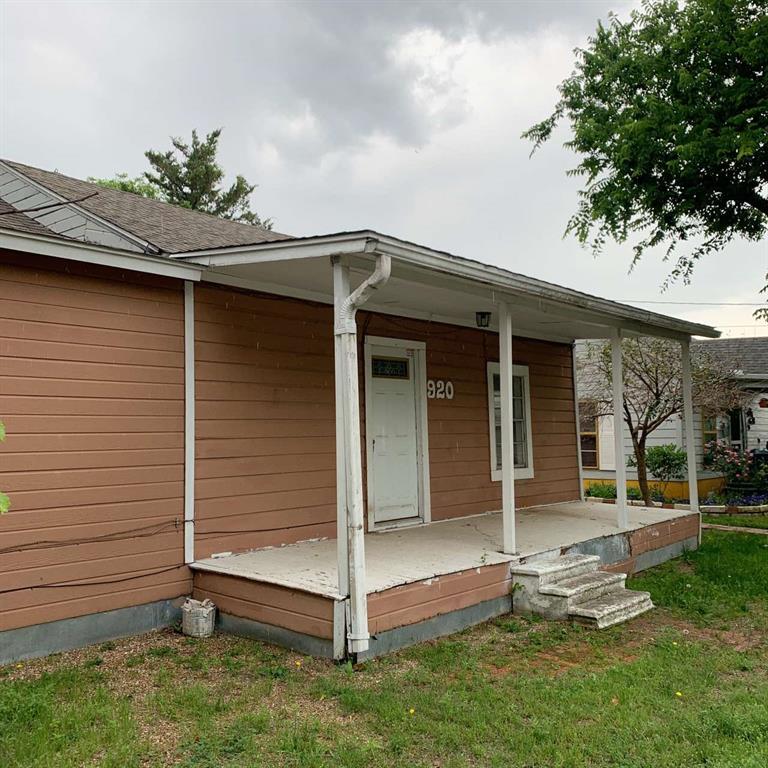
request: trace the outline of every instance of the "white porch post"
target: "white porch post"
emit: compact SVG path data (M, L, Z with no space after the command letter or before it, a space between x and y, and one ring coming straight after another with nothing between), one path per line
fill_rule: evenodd
M686 338L680 342L681 346L681 358L684 426L687 458L690 508L692 512L699 512L697 477L696 452L692 390L692 377L690 355L690 340Z
M184 409L185 417L184 440L184 545L185 563L192 563L195 559L195 400L195 355L194 282L185 280L184 285Z
M614 419L614 439L615 459L617 524L620 529L628 529L627 491L626 486L626 461L624 439L623 396L622 335L621 329L614 329L611 339L613 407Z
M583 503L585 499L584 479L580 429L580 420L579 399L577 375L576 342L571 345L572 367L572 375L574 406L574 412L576 439L578 468L579 498ZM599 440L599 432L596 436L596 440Z
M513 414L513 380L512 343L512 320L508 303L502 300L499 304L499 341L501 428L502 436L501 465L502 481L502 536L504 553L511 554L516 553L515 495L514 484Z
M347 542L346 555L348 562L347 572L350 612L350 624L347 636L349 651L354 654L366 651L369 645L364 535L364 517L357 340L356 313L374 291L388 281L391 269L390 256L378 254L375 270L357 289L350 293L342 272L334 280L334 289L348 291L335 297L334 335L335 339L337 405L341 405L341 421L337 418L337 426L342 425L342 449L344 460L344 482L337 485L337 509L344 508L344 524ZM339 257L331 257L336 271ZM344 565L340 560L338 566L340 571ZM344 554L340 545L338 552Z
M336 436L336 478L337 500L337 580L339 594L344 598L349 597L349 562L346 505L346 488L347 478L344 433L344 398L341 336L334 334L335 356L335 396ZM349 295L349 268L339 257L333 260L334 314L334 323L337 322L342 304Z

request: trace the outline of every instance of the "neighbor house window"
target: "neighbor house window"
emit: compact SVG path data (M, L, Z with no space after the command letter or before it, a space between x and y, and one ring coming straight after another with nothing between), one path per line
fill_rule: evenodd
M597 405L596 401L580 401L579 407L580 437L582 468L599 469L599 450Z
M512 425L515 478L532 478L534 474L530 426L531 418L529 376L528 366L514 365L512 383L513 397L513 414ZM490 425L491 463L492 480L501 480L502 441L501 432L500 371L498 363L488 363L488 394Z
M702 417L702 435L703 445L706 447L708 443L718 441L718 420L716 416L711 416L704 414Z

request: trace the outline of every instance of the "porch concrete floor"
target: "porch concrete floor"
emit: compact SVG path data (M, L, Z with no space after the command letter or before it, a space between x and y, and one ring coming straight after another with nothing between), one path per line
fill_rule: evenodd
M616 509L614 505L588 502L571 502L518 510L516 515L518 555L512 556L501 553L501 516L499 512L365 534L367 590L372 593L398 586L482 566L512 561L620 532L616 525ZM225 574L320 594L330 598L338 598L336 566L336 539L326 539L200 560L191 565L193 569ZM629 510L629 531L691 513L687 511L631 506Z

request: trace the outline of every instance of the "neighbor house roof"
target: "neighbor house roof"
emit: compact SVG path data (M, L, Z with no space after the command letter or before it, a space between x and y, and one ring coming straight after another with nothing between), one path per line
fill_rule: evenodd
M727 338L694 341L696 348L704 352L715 361L729 369L739 372L739 378L762 379L768 378L768 336L761 337Z
M280 240L288 236L261 227L219 218L211 215L73 178L55 171L48 171L4 159L5 164L24 176L67 200L74 200L96 193L94 196L77 203L78 207L103 219L155 246L160 252L171 253L200 249L241 245ZM16 229L20 226L19 221L9 222L3 216L0 226Z

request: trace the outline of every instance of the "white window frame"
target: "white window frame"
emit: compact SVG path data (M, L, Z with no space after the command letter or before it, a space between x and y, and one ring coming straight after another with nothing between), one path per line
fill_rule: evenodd
M525 411L524 416L526 429L527 467L514 467L514 479L530 479L534 477L534 472L531 419L530 382L529 369L528 365L513 365L513 376L521 377L523 382L523 399ZM493 375L500 375L500 364L496 362L487 362L487 385L489 424L490 458L491 477L492 481L502 481L502 470L497 468L493 379Z

